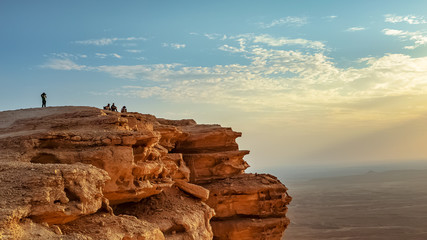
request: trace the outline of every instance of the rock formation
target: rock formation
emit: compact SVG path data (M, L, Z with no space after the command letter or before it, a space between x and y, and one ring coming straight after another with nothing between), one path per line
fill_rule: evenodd
M172 120L160 119L150 115L135 113L119 113L88 107L51 107L0 112L0 239L214 239L280 239L289 222L286 217L287 205L291 200L284 185L273 176L266 174L245 174L244 170L249 166L242 158L250 152L239 150L235 139L242 134L218 125L201 125L192 120Z

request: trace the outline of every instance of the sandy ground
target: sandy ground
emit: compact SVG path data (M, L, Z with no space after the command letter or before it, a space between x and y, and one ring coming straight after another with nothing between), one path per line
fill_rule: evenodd
M407 170L379 173L371 172L363 175L312 180L288 185L290 194L293 198L288 214L291 220L291 224L285 233L283 240L307 240L311 239L346 240L399 240L416 240L427 239L427 170Z

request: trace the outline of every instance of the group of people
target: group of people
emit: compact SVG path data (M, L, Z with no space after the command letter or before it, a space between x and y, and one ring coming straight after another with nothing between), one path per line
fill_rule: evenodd
M106 107L105 105L103 108L105 110L107 110L117 112L118 112L117 107L115 105L115 103L114 103L110 106L109 102ZM126 106L123 106L121 110L121 113L126 113L127 111L127 110Z
M117 112L118 112L118 110L114 103L110 106L109 102L106 107L105 105L103 108L105 110L107 110ZM47 96L45 92L44 91L41 95L42 101L42 107L46 107L46 102ZM121 109L121 113L126 113L127 111L126 105L125 107L124 105Z

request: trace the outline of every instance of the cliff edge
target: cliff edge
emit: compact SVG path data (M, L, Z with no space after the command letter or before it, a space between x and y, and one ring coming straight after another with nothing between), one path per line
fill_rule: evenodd
M0 239L153 239L195 239L280 239L290 220L286 216L287 206L291 200L286 187L274 176L267 174L247 174L243 172L249 165L242 159L250 151L240 150L235 140L241 133L216 125L197 124L194 120L169 120L157 118L151 115L135 113L118 113L90 107L49 107L0 112Z

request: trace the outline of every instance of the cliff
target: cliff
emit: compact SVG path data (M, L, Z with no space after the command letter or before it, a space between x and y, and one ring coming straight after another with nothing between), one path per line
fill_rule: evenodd
M0 239L181 239L280 239L289 222L286 216L287 206L291 200L284 185L273 176L266 174L247 174L243 171L249 166L242 158L250 152L239 150L235 139L242 134L218 125L201 125L192 120L167 120L144 114L130 113L123 114L89 107L51 107L0 112Z

